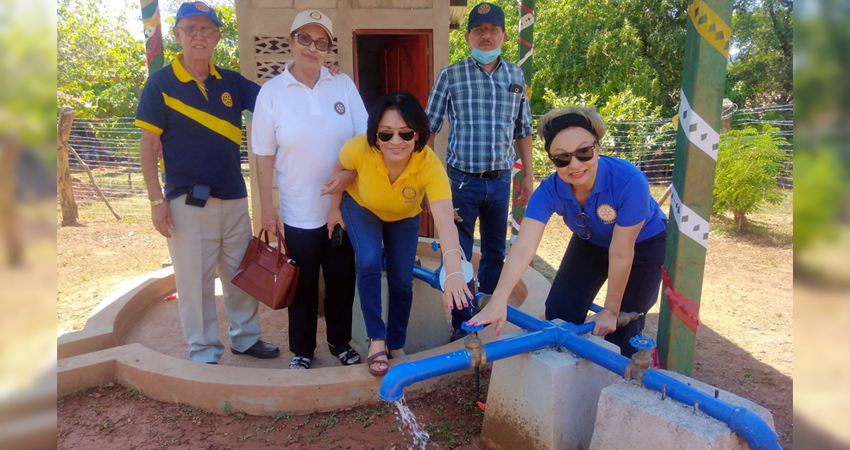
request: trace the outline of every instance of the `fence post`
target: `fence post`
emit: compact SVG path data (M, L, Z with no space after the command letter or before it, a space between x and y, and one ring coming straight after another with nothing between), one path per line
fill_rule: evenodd
M70 175L69 160L69 147L68 142L70 138L71 126L73 122L74 110L69 107L62 107L59 111L57 142L57 187L62 217L62 226L72 225L76 223L78 216L78 208L74 198Z

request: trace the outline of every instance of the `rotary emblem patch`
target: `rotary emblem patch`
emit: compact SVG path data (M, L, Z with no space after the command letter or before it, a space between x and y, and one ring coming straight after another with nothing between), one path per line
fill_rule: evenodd
M346 110L345 105L341 102L336 102L334 106L335 111L340 115L344 115Z
M409 203L416 198L417 194L417 192L413 187L407 186L403 188L401 192L402 196L406 199L406 203Z
M317 11L314 11L310 13L310 17L315 20L320 20L322 17L321 13Z
M486 4L481 4L478 9L478 13L484 15L482 14L487 14L491 9L490 5Z
M222 102L225 106L230 107L234 106L233 105L232 98L230 94L228 92L224 92L221 97Z
M600 219L602 219L605 224L609 224L614 223L617 216L615 209L611 206L607 204L601 204L597 209L597 214Z
M210 10L209 6L202 2L195 2L195 6L197 10L204 12L209 12Z

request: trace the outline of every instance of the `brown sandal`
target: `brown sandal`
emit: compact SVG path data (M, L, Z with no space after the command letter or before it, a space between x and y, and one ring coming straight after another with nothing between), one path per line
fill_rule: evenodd
M376 359L382 356L389 358L389 354L385 351L381 351L373 355L367 356L366 363L369 371L372 376L378 377L382 376L386 374L389 368L388 360L386 361L376 361ZM370 366L373 364L382 364L386 367L382 370L375 370ZM385 341L385 338L377 338L373 339L367 339L368 346L371 347L371 343L375 341Z

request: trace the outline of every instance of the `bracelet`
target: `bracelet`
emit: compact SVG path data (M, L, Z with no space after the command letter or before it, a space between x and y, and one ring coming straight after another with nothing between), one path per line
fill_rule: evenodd
M461 258L463 259L463 254L460 249L454 248L452 249L450 249L443 252L443 258L447 254L455 251L461 254Z
M611 309L607 308L603 308L603 311L608 311L612 313L615 317L618 317L619 313L614 311Z
M166 201L165 198L159 198L161 199L151 201L151 206L156 206L165 202Z
M458 274L463 275L463 272L461 271L455 271L457 272L453 272L447 275L446 275L445 279L448 279L450 276Z

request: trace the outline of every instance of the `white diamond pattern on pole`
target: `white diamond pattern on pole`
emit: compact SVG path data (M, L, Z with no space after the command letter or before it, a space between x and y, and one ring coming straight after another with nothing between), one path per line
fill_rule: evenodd
M691 108L690 104L683 90L681 96L679 114L679 123L691 143L695 145L716 161L717 159L719 144L719 133L713 128Z
M674 216L679 230L684 234L704 247L707 247L709 231L709 222L687 206L682 202L674 186L672 190L671 199L671 210Z

